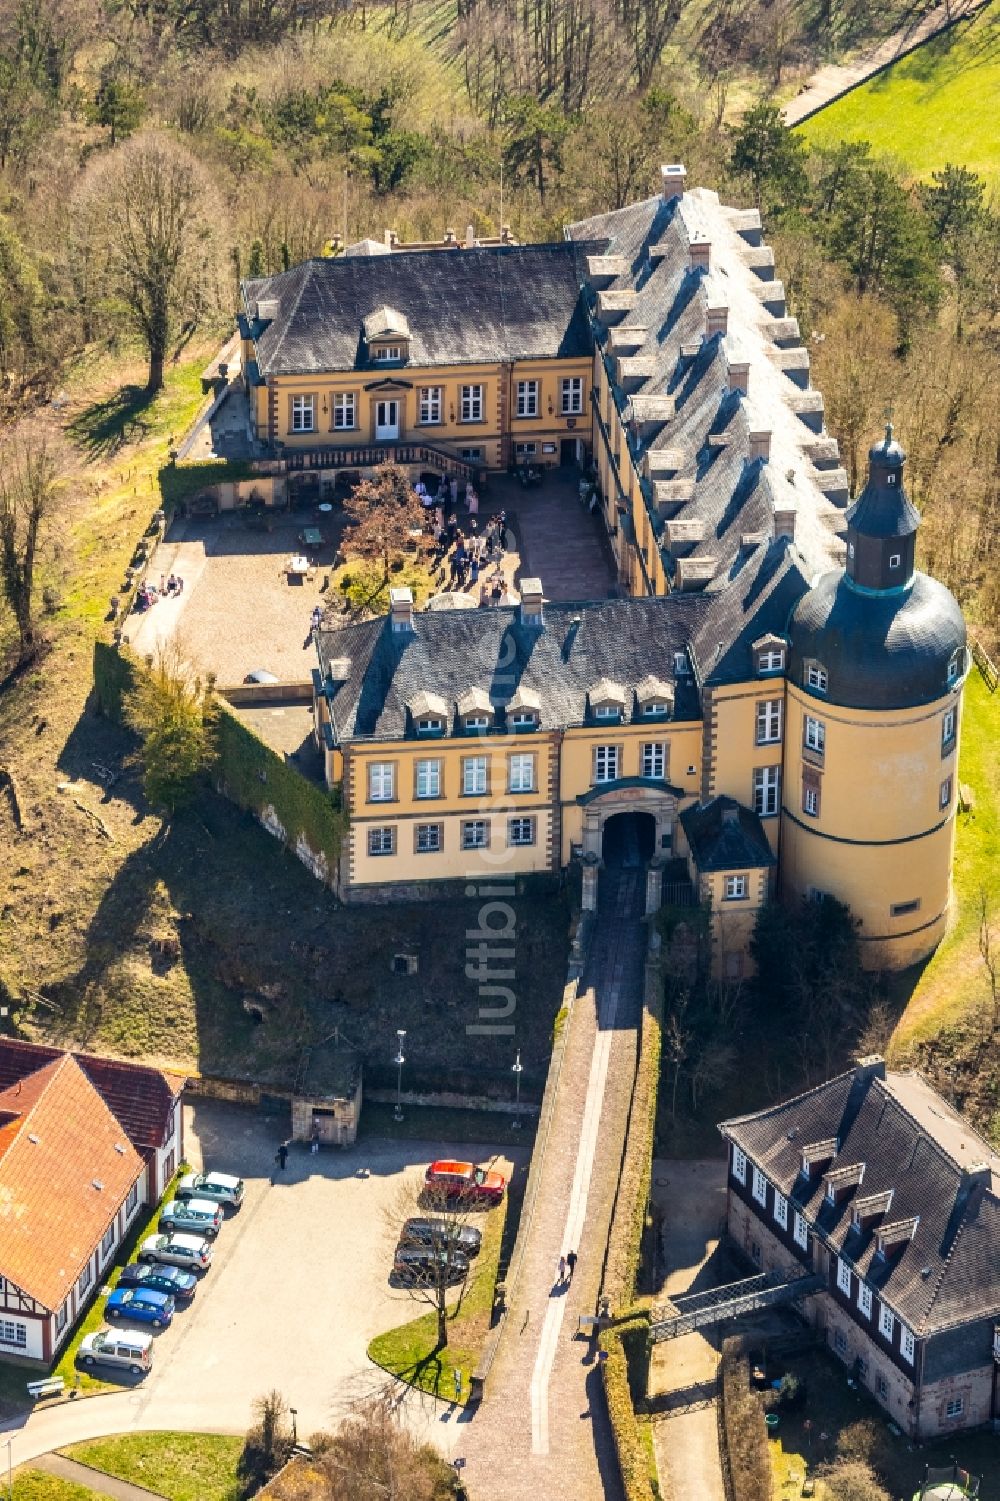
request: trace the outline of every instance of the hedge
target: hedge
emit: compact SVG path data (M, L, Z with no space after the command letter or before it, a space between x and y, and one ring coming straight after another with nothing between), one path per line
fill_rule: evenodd
M603 1384L626 1501L654 1501L654 1493L650 1481L647 1451L640 1434L633 1404L633 1394L629 1376L629 1363L626 1353L626 1340L633 1344L640 1339L645 1344L648 1340L648 1325L645 1320L637 1319L604 1330L599 1338Z
M158 478L163 508L168 511L176 507L178 503L208 488L219 484L253 477L254 471L249 462L220 459L189 462L182 461L168 464L159 470Z
M770 1501L772 1489L771 1459L765 1427L763 1406L758 1396L750 1387L749 1361L743 1340L737 1337L725 1340L722 1349L720 1398L721 1402L721 1435L725 1446L724 1471L728 1471L730 1489L736 1501Z
M218 756L214 774L220 791L238 806L253 813L323 879L335 886L341 849L348 819L329 793L306 778L255 734L223 700L218 700ZM134 655L98 641L94 650L94 685L98 711L121 725L123 697L132 684L138 664Z

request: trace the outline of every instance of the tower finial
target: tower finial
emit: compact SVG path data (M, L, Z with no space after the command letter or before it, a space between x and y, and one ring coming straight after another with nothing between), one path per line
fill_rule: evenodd
M892 420L894 408L893 402L889 401L886 405L885 412L886 423L885 434L885 442L887 447L893 442L893 427Z

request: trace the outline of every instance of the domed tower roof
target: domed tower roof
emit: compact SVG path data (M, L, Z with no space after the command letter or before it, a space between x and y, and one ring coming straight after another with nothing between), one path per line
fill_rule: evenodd
M831 702L847 707L875 710L905 708L943 698L965 668L966 627L959 604L943 584L913 569L919 513L903 492L904 452L893 439L890 425L884 440L869 451L869 482L847 513L848 568L824 575L796 606L790 623L789 679Z

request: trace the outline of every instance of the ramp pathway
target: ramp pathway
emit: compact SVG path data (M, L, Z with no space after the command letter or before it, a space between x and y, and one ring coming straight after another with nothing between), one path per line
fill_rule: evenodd
M593 1341L577 1335L578 1317L595 1311L635 1069L638 1024L641 1017L645 929L641 918L645 879L643 869L603 870L598 915L580 995L571 1013L564 1060L526 1253L485 1397L457 1450L466 1459L465 1477L477 1501L509 1501L512 1494L545 1496L550 1501L618 1501L621 1489ZM558 1259L572 1248L580 1259L572 1282L558 1283Z
M117 1501L166 1501L161 1496L145 1488L96 1470L57 1453L51 1453L36 1459L31 1467L86 1488L95 1493L113 1498Z
M958 20L969 18L991 0L945 0L907 24L875 48L850 63L822 67L808 79L799 93L782 110L784 121L790 127L797 125L843 94L863 83L872 76L910 52Z

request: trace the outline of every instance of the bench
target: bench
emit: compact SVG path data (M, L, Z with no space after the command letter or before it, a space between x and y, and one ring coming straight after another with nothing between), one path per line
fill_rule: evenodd
M60 1395L64 1391L65 1383L63 1377L53 1377L30 1382L26 1384L27 1393L32 1399L37 1400L52 1396Z

